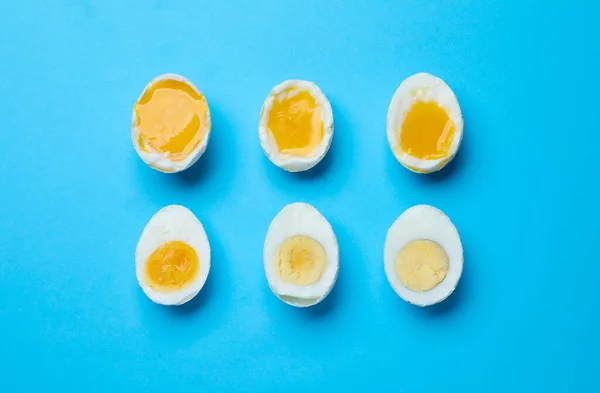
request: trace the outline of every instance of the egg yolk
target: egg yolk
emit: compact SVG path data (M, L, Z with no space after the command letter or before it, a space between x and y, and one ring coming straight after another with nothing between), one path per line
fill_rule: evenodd
M438 159L446 156L448 152L454 137L455 127L454 123L449 117L447 112L436 103L431 101L429 102L417 101L408 112L402 125L399 140L401 149L409 155L421 159Z
M147 145L157 152L165 155L174 161L180 161L184 159L195 149L205 136L207 131L206 122L208 106L204 97L196 91L187 83L182 81L168 79L157 82L145 91L134 107L137 126L140 132L138 143L141 149L148 152Z
M399 252L396 259L396 273L402 284L406 287L414 291L427 291L433 288L443 281L448 273L449 261L448 257L444 249L437 243L430 240L415 240L405 245Z
M197 277L199 270L199 259L195 250L189 245L181 241L169 241L158 247L150 256L147 261L146 268L146 273L149 284L153 289L165 292L178 290L186 287Z
M307 90L299 90L291 89L286 92L285 98L275 98L272 106L268 114L268 119L267 126L274 138L279 151L284 154L304 157L309 156L320 143L324 135L324 126L321 117L321 113L322 109L314 97Z
M327 264L327 255L323 247L319 242L307 236L299 235L288 238L279 245L274 257L275 271L279 279L287 283L302 286L313 284L319 281L326 270Z

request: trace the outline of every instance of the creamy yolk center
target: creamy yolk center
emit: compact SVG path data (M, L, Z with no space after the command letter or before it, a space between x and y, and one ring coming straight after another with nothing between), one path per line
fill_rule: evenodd
M432 289L444 280L448 272L449 260L445 250L437 243L430 240L415 240L405 245L399 252L396 259L396 273L402 284L409 289L416 291L426 291Z
M288 238L280 244L274 255L274 259L275 271L280 280L295 285L304 286L316 283L320 280L326 269L328 261L326 252L321 244L308 236L297 235Z
M157 82L145 91L134 107L138 128L140 132L139 141L140 148L148 152L146 145L150 146L153 150L166 155L173 161L180 161L184 159L195 149L206 134L206 116L208 108L205 98L199 94L188 84L182 81L173 80L169 79Z
M436 103L431 101L429 102L417 101L410 109L407 114L402 125L399 140L401 149L409 155L421 159L438 159L446 156L448 152L454 137L455 127L454 123L449 117L447 112Z
M305 157L310 155L315 148L319 145L324 135L324 127L321 117L321 108L314 97L306 90L299 91L290 90L287 96L281 99L275 98L272 106L268 114L268 119L267 126L274 138L280 153Z
M189 245L181 241L169 241L158 247L150 256L147 261L146 268L146 274L150 286L154 289L168 292L184 288L190 284L196 277L199 271L199 259L195 250Z

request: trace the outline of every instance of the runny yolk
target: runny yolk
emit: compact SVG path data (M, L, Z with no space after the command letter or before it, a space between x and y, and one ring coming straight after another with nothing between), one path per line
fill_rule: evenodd
M444 280L448 272L449 264L449 259L444 249L437 243L430 240L422 239L413 241L405 245L399 252L396 259L396 273L399 279L404 286L414 291L426 291L432 289Z
M280 280L291 284L303 286L309 285L315 283L320 280L326 269L327 265L327 255L322 245L315 240L307 236L297 235L288 238L281 243L275 253L274 257L275 271Z
M446 156L448 152L454 137L455 127L454 123L449 117L447 112L436 103L431 101L429 102L417 101L408 112L402 125L399 139L401 149L409 155L421 159L438 159Z
M166 155L173 161L180 161L186 158L197 146L206 134L206 118L208 107L205 98L194 90L187 82L170 79L157 82L145 91L134 107L137 126L140 131L139 140L140 148L148 152L146 145L150 146L153 150Z
M159 246L150 256L147 260L146 269L146 275L151 288L164 292L174 291L184 288L190 284L198 274L199 270L199 259L195 250L189 245L181 241L169 241Z
M278 148L281 153L297 156L309 156L322 140L324 135L324 127L321 117L321 108L314 97L306 90L297 90L291 89L285 92L286 96L283 99L275 98L272 106L268 114L267 126L274 138Z

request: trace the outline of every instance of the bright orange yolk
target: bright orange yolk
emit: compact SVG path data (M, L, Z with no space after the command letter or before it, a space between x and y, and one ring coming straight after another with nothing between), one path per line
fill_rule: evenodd
M137 126L140 131L139 144L143 150L148 151L146 145L150 146L153 150L166 155L173 161L180 161L184 159L195 149L206 134L206 116L208 108L205 98L199 94L188 84L182 81L169 79L157 82L145 91L134 107L137 122Z
M448 113L435 102L429 102L417 101L408 112L402 125L399 140L401 149L409 155L421 159L438 159L446 156L448 152L454 137L455 127L454 122L449 118Z
M178 290L184 288L192 282L199 272L199 259L195 250L189 245L180 241L169 241L158 247L150 256L147 261L146 268L146 273L149 284L153 289L165 292Z
M288 93L294 94L281 99L275 99L268 115L268 119L267 126L274 138L280 153L297 156L308 156L319 144L323 138L324 130L324 126L321 117L321 108L314 97L307 90L297 91L292 89Z

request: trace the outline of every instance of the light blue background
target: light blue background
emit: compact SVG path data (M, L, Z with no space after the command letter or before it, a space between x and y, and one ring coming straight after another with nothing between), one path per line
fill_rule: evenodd
M590 1L296 1L7 1L0 4L0 376L2 391L289 392L359 391L370 392L591 392L600 390L600 296L598 292L600 223L598 165L600 120L598 102L600 59L598 5ZM381 255L387 228L404 209L423 202L443 209L457 226L465 247L465 272L456 293L439 306L420 310L401 301L387 284ZM299 310L283 304L269 291L262 267L262 245L270 221L285 204L296 201L313 203L332 223L341 247L340 277L330 297L315 309ZM206 154L189 172L165 176L146 167L135 153L129 136L132 104L151 77L167 72L181 73L197 84L207 97L213 117L213 134ZM385 124L388 103L402 79L421 70L443 77L459 97L465 120L464 143L455 161L440 174L427 177L409 173L395 161L386 143ZM187 205L204 223L213 249L213 265L206 287L192 303L177 309L153 305L138 287L134 272L134 250L144 225L159 208L172 203ZM332 102L336 130L331 151L321 165L306 174L287 174L273 166L262 153L256 131L261 103L274 85L290 77L316 81Z

